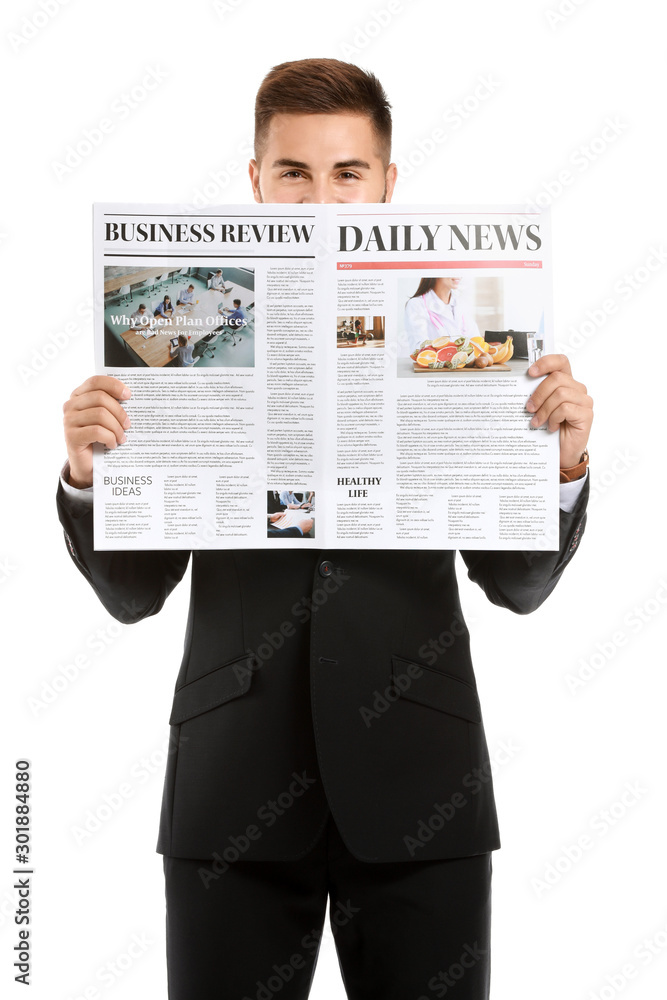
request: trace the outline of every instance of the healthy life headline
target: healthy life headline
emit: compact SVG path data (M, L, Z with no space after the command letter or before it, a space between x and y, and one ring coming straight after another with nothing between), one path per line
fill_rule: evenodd
M403 225L391 224L373 225L366 231L355 225L339 225L339 252L432 252L448 250L487 251L512 249L537 252L542 246L538 223L529 225L499 224L438 225L412 224ZM105 243L178 244L188 243L217 244L310 243L315 226L302 224L202 223L105 222Z

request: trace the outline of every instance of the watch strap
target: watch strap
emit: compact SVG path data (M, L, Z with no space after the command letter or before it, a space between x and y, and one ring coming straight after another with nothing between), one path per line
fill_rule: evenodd
M560 484L574 481L581 478L585 475L589 462L589 456L587 448L583 453L579 462L575 466L568 468L560 468Z

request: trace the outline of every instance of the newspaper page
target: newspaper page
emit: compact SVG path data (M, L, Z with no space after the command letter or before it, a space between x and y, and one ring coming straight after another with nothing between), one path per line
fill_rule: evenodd
M94 468L95 548L102 549L329 548L558 549L558 437L544 428L532 429L525 403L538 382L526 374L531 361L553 350L549 217L513 206L229 205L188 213L175 206L95 205L94 212L95 330L97 371L120 378L132 393L123 403L131 422L124 443L112 449L96 445Z

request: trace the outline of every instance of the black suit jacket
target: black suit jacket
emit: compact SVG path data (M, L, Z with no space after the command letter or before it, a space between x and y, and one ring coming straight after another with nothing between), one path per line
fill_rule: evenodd
M471 855L497 849L500 843L488 752L454 568L454 551L282 550L270 549L193 552L190 612L171 716L172 751L168 756L157 851L179 857L209 858L222 865L239 859L294 859L307 853L331 811L347 846L357 858L369 861L419 860ZM58 508L70 554L111 615L128 624L157 613L188 567L190 551L103 552L92 549L92 509L76 509L58 487ZM492 602L522 615L537 608L552 591L576 549L585 525L588 483L572 513L560 513L560 546L558 552L462 552L470 578L479 584Z

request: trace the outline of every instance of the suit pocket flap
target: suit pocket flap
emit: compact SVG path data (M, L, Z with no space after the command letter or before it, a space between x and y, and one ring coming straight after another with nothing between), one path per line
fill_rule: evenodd
M250 687L253 669L258 665L253 654L245 654L233 660L184 685L175 691L169 725L176 725L202 713L212 709L247 692Z
M481 723L482 719L479 700L476 689L469 683L455 676L393 655L392 660L392 682L402 697L476 723Z

